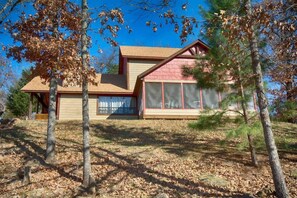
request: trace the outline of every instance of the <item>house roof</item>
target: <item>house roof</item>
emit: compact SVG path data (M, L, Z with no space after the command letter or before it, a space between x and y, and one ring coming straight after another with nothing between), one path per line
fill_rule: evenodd
M93 85L89 84L89 93L92 94L104 93L106 94L110 93L115 94L131 94L131 91L126 89L126 82L127 80L125 75L107 74L97 74L96 77L96 82L98 82L98 85ZM49 84L48 82L44 82L40 77L35 77L27 84L21 89L22 91L30 93L31 92L49 92ZM58 85L58 93L80 93L82 92L82 88L78 86L64 87Z
M205 48L205 49L209 49L209 46L204 43L204 42L199 39L198 40L181 49L180 49L162 61L158 64L157 64L149 69L145 71L139 75L138 74L138 78L142 78L159 68L173 59L177 56L182 54L194 46L198 44Z
M175 48L157 47L153 47L135 46L120 46L121 55L124 57L133 58L155 58L164 59L175 53L181 49L179 48Z
M207 50L210 48L209 46L199 39L198 40L181 49L180 49L159 63L147 70L137 76L136 85L135 84L134 94L138 94L137 93L139 90L139 86L138 86L140 83L142 78L143 78L151 73L165 64L169 62L175 58L176 57L182 54L191 48L198 44L202 47Z
M120 47L120 57L132 58L141 59L158 59L163 61L158 64L138 75L136 83L139 84L141 79L142 78L149 74L170 61L176 57L182 54L197 44L206 49L206 50L210 48L200 40L198 40L183 48L171 48L157 47L123 46ZM120 74L96 74L96 82L98 82L98 85L89 85L89 93L92 94L132 94L133 92L127 89L127 77L120 72ZM24 86L21 90L28 93L33 92L37 93L40 92L49 92L49 83L44 81L39 77L34 77L29 83ZM82 93L82 88L78 86L64 87L58 85L58 93ZM134 94L137 93L137 85L135 87Z

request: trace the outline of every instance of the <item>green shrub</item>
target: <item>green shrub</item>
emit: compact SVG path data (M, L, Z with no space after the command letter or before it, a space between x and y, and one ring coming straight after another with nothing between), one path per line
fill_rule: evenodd
M219 112L213 113L215 114L207 115L208 111L206 111L200 116L196 122L191 123L190 122L188 126L193 129L205 130L209 130L214 129L222 125L227 122L228 119L229 121L229 118L224 116L224 115L226 112L225 111Z
M237 146L240 150L244 150L244 149L248 148L249 145L247 135L250 134L253 136L253 141L255 148L259 148L264 149L265 147L264 139L262 131L262 126L260 121L256 121L256 122L249 124L242 123L235 128L226 132L226 136L225 141L227 142L228 140L236 138L240 140Z

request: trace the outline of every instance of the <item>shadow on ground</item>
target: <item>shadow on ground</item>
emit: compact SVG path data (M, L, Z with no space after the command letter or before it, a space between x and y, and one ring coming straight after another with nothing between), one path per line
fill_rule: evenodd
M234 145L230 144L227 146L223 146L221 143L221 139L217 138L210 138L210 139L199 137L200 136L194 133L181 133L169 131L159 131L154 129L150 127L131 127L112 125L100 125L96 124L92 126L94 135L102 139L125 146L133 147L150 146L160 148L169 153L174 154L180 156L186 156L195 154L195 153L200 155L204 158L214 157L219 158L223 160L230 161L246 165L250 165L250 162L244 158L242 153L239 153L237 149Z
M107 181L110 186L118 184L127 177L140 178L148 184L153 184L176 193L184 193L206 197L219 197L223 194L231 195L230 197L248 197L250 196L242 192L234 191L230 191L226 188L209 185L201 181L197 182L185 177L179 177L154 169L144 162L134 157L117 152L114 148L128 147L131 151L134 148L158 148L167 153L176 155L178 157L185 157L196 154L200 155L202 160L212 157L220 160L224 162L232 162L244 165L249 165L248 157L238 153L234 145L221 146L219 137L207 138L196 133L191 133L175 131L168 131L165 129L155 129L149 126L132 126L118 125L111 122L106 124L91 123L91 135L94 142L91 149L93 160L92 165L96 179L97 187L99 191L104 188L103 184ZM32 130L25 127L14 126L14 128L0 131L0 142L12 142L21 154L24 154L23 161L24 165L29 160L36 160L40 164L41 168L35 170L36 172L51 169L59 173L59 177L81 183L82 181L80 174L75 173L75 170L81 170L81 164L76 161L66 161L65 164L48 164L44 159L45 150L43 148L45 141L45 131ZM76 155L81 152L82 148L81 131L82 126L80 122L61 122L57 124L57 150L60 154L69 153ZM77 192L77 186L73 186L67 195L76 196L80 196L82 192ZM114 175L125 172L124 176L115 180L111 179ZM0 183L0 188L16 180L18 178L11 178L11 180L5 183ZM2 153L8 153L13 147L6 147ZM104 173L102 167L113 167ZM48 178L43 178L42 181L46 182ZM99 169L102 172L95 172Z

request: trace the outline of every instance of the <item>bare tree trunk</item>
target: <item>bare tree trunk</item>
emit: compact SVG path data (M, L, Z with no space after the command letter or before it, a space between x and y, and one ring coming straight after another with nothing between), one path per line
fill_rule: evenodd
M250 47L252 62L253 73L255 74L255 82L258 101L260 112L260 116L264 134L265 141L269 157L269 160L272 172L273 179L277 197L282 198L289 197L288 191L286 185L283 173L274 139L269 115L267 97L266 99L265 93L262 74L258 48L258 43L253 25L251 25ZM247 2L247 10L250 15L251 13L251 1L249 0Z
M27 184L31 183L31 166L25 166L24 169L24 175L22 183L23 181L23 184L27 185Z
M239 65L238 69L239 73L239 83L240 87L241 105L243 113L244 120L246 125L250 124L248 122L247 108L246 110L245 97L244 90L241 77L241 69ZM258 162L255 149L253 143L253 139L251 134L249 133L248 132L247 136L249 144L249 149L251 156L253 166L258 166Z
M87 38L88 16L87 11L88 13L88 9L87 0L82 0L82 32L81 39L82 47L81 51L82 57L82 65L84 73L83 72L82 95L82 104L83 126L83 185L87 188L89 188L90 184L91 176L90 178L91 172L90 152L89 135L89 114L88 93L88 79L86 73L87 69L88 71L87 52L88 42Z
M56 102L57 84L57 80L53 73L50 79L50 86L49 99L48 116L48 120L47 137L46 156L46 161L51 163L55 161L55 135L56 115Z
M55 160L55 146L56 142L55 137L56 114L56 105L57 85L57 80L55 74L56 71L53 70L51 71L50 82L49 99L48 116L47 141L46 152L46 161L52 164ZM54 16L53 23L53 37L58 37L58 25L59 27L58 20L58 9L55 18ZM59 57L57 57L57 64L59 61Z

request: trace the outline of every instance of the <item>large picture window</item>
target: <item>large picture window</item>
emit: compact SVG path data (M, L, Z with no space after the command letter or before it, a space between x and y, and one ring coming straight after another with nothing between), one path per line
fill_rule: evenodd
M152 83L145 83L145 92L146 92L145 96L146 104L146 108L154 108L161 109L162 107L162 84L160 83L150 82Z
M126 97L110 96L112 97L104 96L99 96L98 101L98 114L122 114L126 115L137 114L136 99L135 97Z
M196 84L194 84L184 83L183 86L184 104L184 108L187 109L196 109L200 108L200 89L198 89Z
M219 107L219 102L218 93L213 89L203 89L202 92L203 104L203 108L208 109L218 109Z
M164 83L164 107L168 109L177 109L182 108L182 104L181 89L181 84L179 83Z

